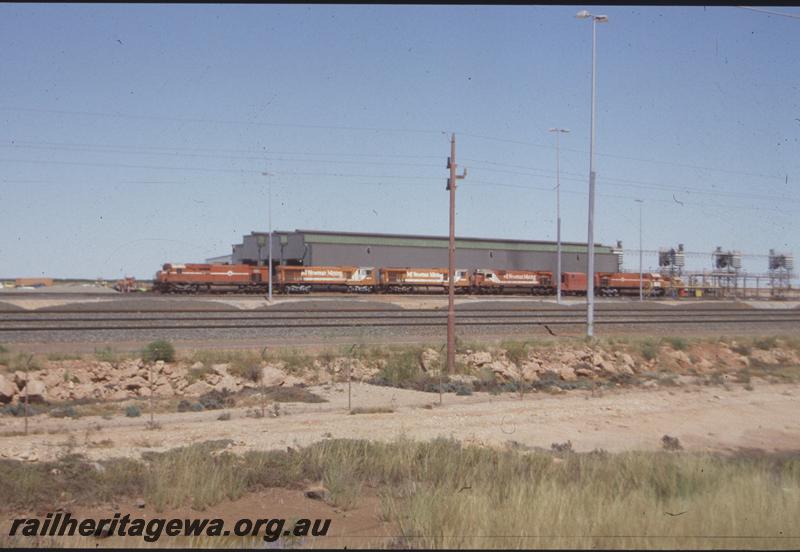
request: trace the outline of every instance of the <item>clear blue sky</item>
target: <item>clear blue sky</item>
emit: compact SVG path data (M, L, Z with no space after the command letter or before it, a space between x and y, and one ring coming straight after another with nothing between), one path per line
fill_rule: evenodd
M522 239L555 239L555 148L549 126L570 128L561 145L563 240L586 241L591 55L591 23L574 17L580 6L536 6L28 5L1 4L0 21L0 276L150 277L164 261L196 261L225 253L249 231L267 229L266 168L273 173L274 227L446 235L448 226L445 159L449 152L449 131L457 132L459 164L470 169L457 194L457 235ZM800 254L797 220L800 204L800 20L730 7L615 7L590 7L611 21L598 27L597 242L638 248L638 197L644 199L644 250L684 243L688 251L708 252L708 256L687 259L692 268L708 267L715 246L765 255L770 247ZM765 258L749 258L744 268L765 271ZM629 254L625 265L638 267L637 255ZM800 8L782 7L775 10L800 15Z

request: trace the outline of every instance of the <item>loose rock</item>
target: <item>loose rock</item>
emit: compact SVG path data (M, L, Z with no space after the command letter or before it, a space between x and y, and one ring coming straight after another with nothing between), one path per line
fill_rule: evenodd
M330 492L324 487L320 486L307 489L304 493L306 497L315 500L320 500L326 502L330 501Z
M18 392L19 391L15 383L11 381L3 375L0 374L0 403L5 404L9 403Z

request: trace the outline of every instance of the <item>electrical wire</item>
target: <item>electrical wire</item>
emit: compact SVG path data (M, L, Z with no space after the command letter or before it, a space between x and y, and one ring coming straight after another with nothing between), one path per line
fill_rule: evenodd
M674 166L693 169L755 177L759 177L767 179L784 180L784 176L763 174L712 167L668 161L634 157L596 151L595 155L605 157ZM556 146L524 141L507 139L469 133L461 132L460 135L473 137L493 141L545 148L554 150ZM570 152L584 154L588 154L588 151L575 149L562 146L559 149L563 152Z
M406 129L382 127L363 127L290 123L273 123L256 121L226 120L146 115L138 115L117 113L78 111L0 106L0 110L40 113L102 117L114 117L131 119L156 120L190 123L198 123L244 125L285 128L298 128L318 130L331 130L377 132L408 133L446 135L447 131L426 129Z
M119 168L202 172L262 175L263 170L256 170L225 168L148 165L70 161L63 161L48 159L8 159L0 158L0 162L13 163L49 164L71 166L86 166L108 168ZM359 178L405 180L439 181L444 178L440 175L400 175L378 174L365 174L329 172L283 171L275 171L275 175L282 176L326 177L339 178ZM498 182L470 179L471 182L500 187L548 191L553 191L548 187L539 187ZM785 212L776 208L769 209L752 206L737 206L713 204L709 206L728 208L778 212L784 214ZM599 196L618 199L632 199L632 196L600 193ZM674 200L661 200L650 197L649 201L674 204ZM586 192L561 189L565 193L586 195ZM710 205L701 203L683 202L689 205L706 206Z
M134 147L108 146L60 143L44 143L40 145L34 142L16 141L12 144L0 144L0 148L44 150L58 150L86 152L117 153L139 155L156 155L160 156L244 160L271 162L285 162L385 166L439 167L439 164L386 161L365 161L314 159L294 159L281 157L259 156L238 156L192 153L178 153L170 151L156 151L152 152L128 151L138 149ZM608 185L658 190L672 190L690 194L699 194L724 197L738 197L758 200L800 202L800 198L746 193L705 190L681 186L673 186L627 179L603 176L599 180ZM522 165L515 166L545 173L541 174L470 165L470 169L521 176L531 176L555 180L555 171ZM576 173L562 171L561 178L568 181L583 182L586 178ZM473 160L478 162L501 166L501 163L482 160ZM170 150L170 148L156 148L160 150Z
M146 115L136 115L120 113L77 111L19 107L13 106L0 106L1 111L11 111L104 117L116 117L120 118L218 124L235 124L274 127L355 131L429 134L434 135L447 135L448 131L428 129L404 129L384 127L360 127L290 123L272 123L253 121L222 120ZM662 164L687 168L748 176L783 180L783 176L756 173L659 160L626 156L597 151L596 155L601 156L642 162ZM556 146L495 137L462 131L458 131L459 135L494 141L552 149ZM562 147L561 151L566 151L585 154L587 151Z
M755 11L773 15L781 16L789 18L800 19L800 14L791 14L782 12L778 12L762 8L758 8L749 6L735 6L735 7L742 9Z

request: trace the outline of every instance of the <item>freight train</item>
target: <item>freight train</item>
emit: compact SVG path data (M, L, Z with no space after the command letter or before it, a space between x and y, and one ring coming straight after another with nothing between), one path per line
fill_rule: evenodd
M320 291L356 293L447 293L449 282L449 270L444 268L326 266L281 266L276 267L273 285L274 292L287 294ZM240 264L166 264L155 274L152 291L163 293L263 293L267 291L269 279L269 267ZM498 294L555 295L557 287L552 272L539 271L485 269L467 270L459 269L455 272L454 285L457 294ZM639 293L639 273L596 273L595 278L595 290L598 295L613 296ZM586 295L587 279L585 272L565 272L560 276L563 295ZM656 273L645 273L642 278L643 290L649 296L663 296L667 288L679 283Z

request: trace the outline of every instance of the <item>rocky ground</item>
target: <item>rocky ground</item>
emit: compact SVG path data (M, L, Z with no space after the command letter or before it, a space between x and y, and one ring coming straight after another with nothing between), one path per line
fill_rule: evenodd
M486 347L463 345L457 357L458 374L443 377L444 406L439 407L438 381L443 359L439 351L430 348L376 349L347 355L323 352L311 357L288 351L283 358L262 358L257 352L235 353L225 362L214 362L214 358L146 362L139 358L48 360L30 371L19 370L17 358L5 353L0 371L0 401L6 405L0 418L3 457L33 460L50 459L75 446L91 456L136 455L143 449L175 446L215 438L231 438L241 450L307 444L330 436L387 439L406 433L420 439L444 435L496 444L516 441L528 446L550 447L550 440L571 440L580 448L630 448L658 446L664 433L676 433L691 446L800 448L800 426L797 422L798 349L791 339L767 338L750 342L729 340L616 341L588 345L583 342L515 343ZM35 413L25 436L22 404L26 396ZM150 392L154 395L157 430L147 430ZM215 393L229 399L210 408L203 398ZM348 391L351 405L367 413L351 416L348 408ZM277 404L275 390L293 392ZM138 411L132 418L126 411L134 405Z
M550 448L555 443L570 443L574 451L609 450L655 450L661 448L664 435L675 437L686 450L731 452L742 449L800 450L800 386L796 384L770 384L757 380L750 391L739 385L703 386L683 384L668 388L644 389L615 389L603 392L574 390L557 395L534 391L525 395L476 393L470 396L445 395L440 407L437 394L365 384L352 385L352 405L372 413L351 415L347 407L347 386L341 383L310 388L329 402L316 404L284 403L278 412L262 418L253 417L251 408L236 407L214 412L157 413L157 429L148 429L148 418L84 416L76 419L57 419L41 415L31 420L28 436L23 434L23 419L5 417L0 424L3 444L0 456L34 462L54 460L67 453L80 453L95 461L115 457L139 458L146 450L165 450L208 440L231 439L227 449L235 453L303 446L325 439L342 438L389 441L403 437L422 440L450 436L466 443L495 447Z
M391 361L377 353L362 358L327 352L316 357L287 351L287 360L259 358L256 353L237 353L231 362L197 361L190 358L173 362L146 362L139 358L46 360L38 361L33 369L25 370L20 361L7 354L0 358L0 404L19 403L27 398L33 404L94 400L122 401L137 398L197 397L212 391L236 393L246 389L264 387L324 384L344 380L349 372L354 381L370 381L380 375ZM762 349L730 340L691 343L679 339L677 348L666 342L652 342L608 344L603 347L566 343L541 347L529 346L506 350L502 346L479 350L466 349L455 358L460 372L451 379L482 386L525 381L529 384L553 383L553 387L559 387L561 382L589 382L612 379L624 383L626 379L657 374L667 377L689 374L700 375L718 372L736 373L751 367L800 366L798 351L777 341ZM432 377L437 377L443 360L439 350L410 347L402 368Z

